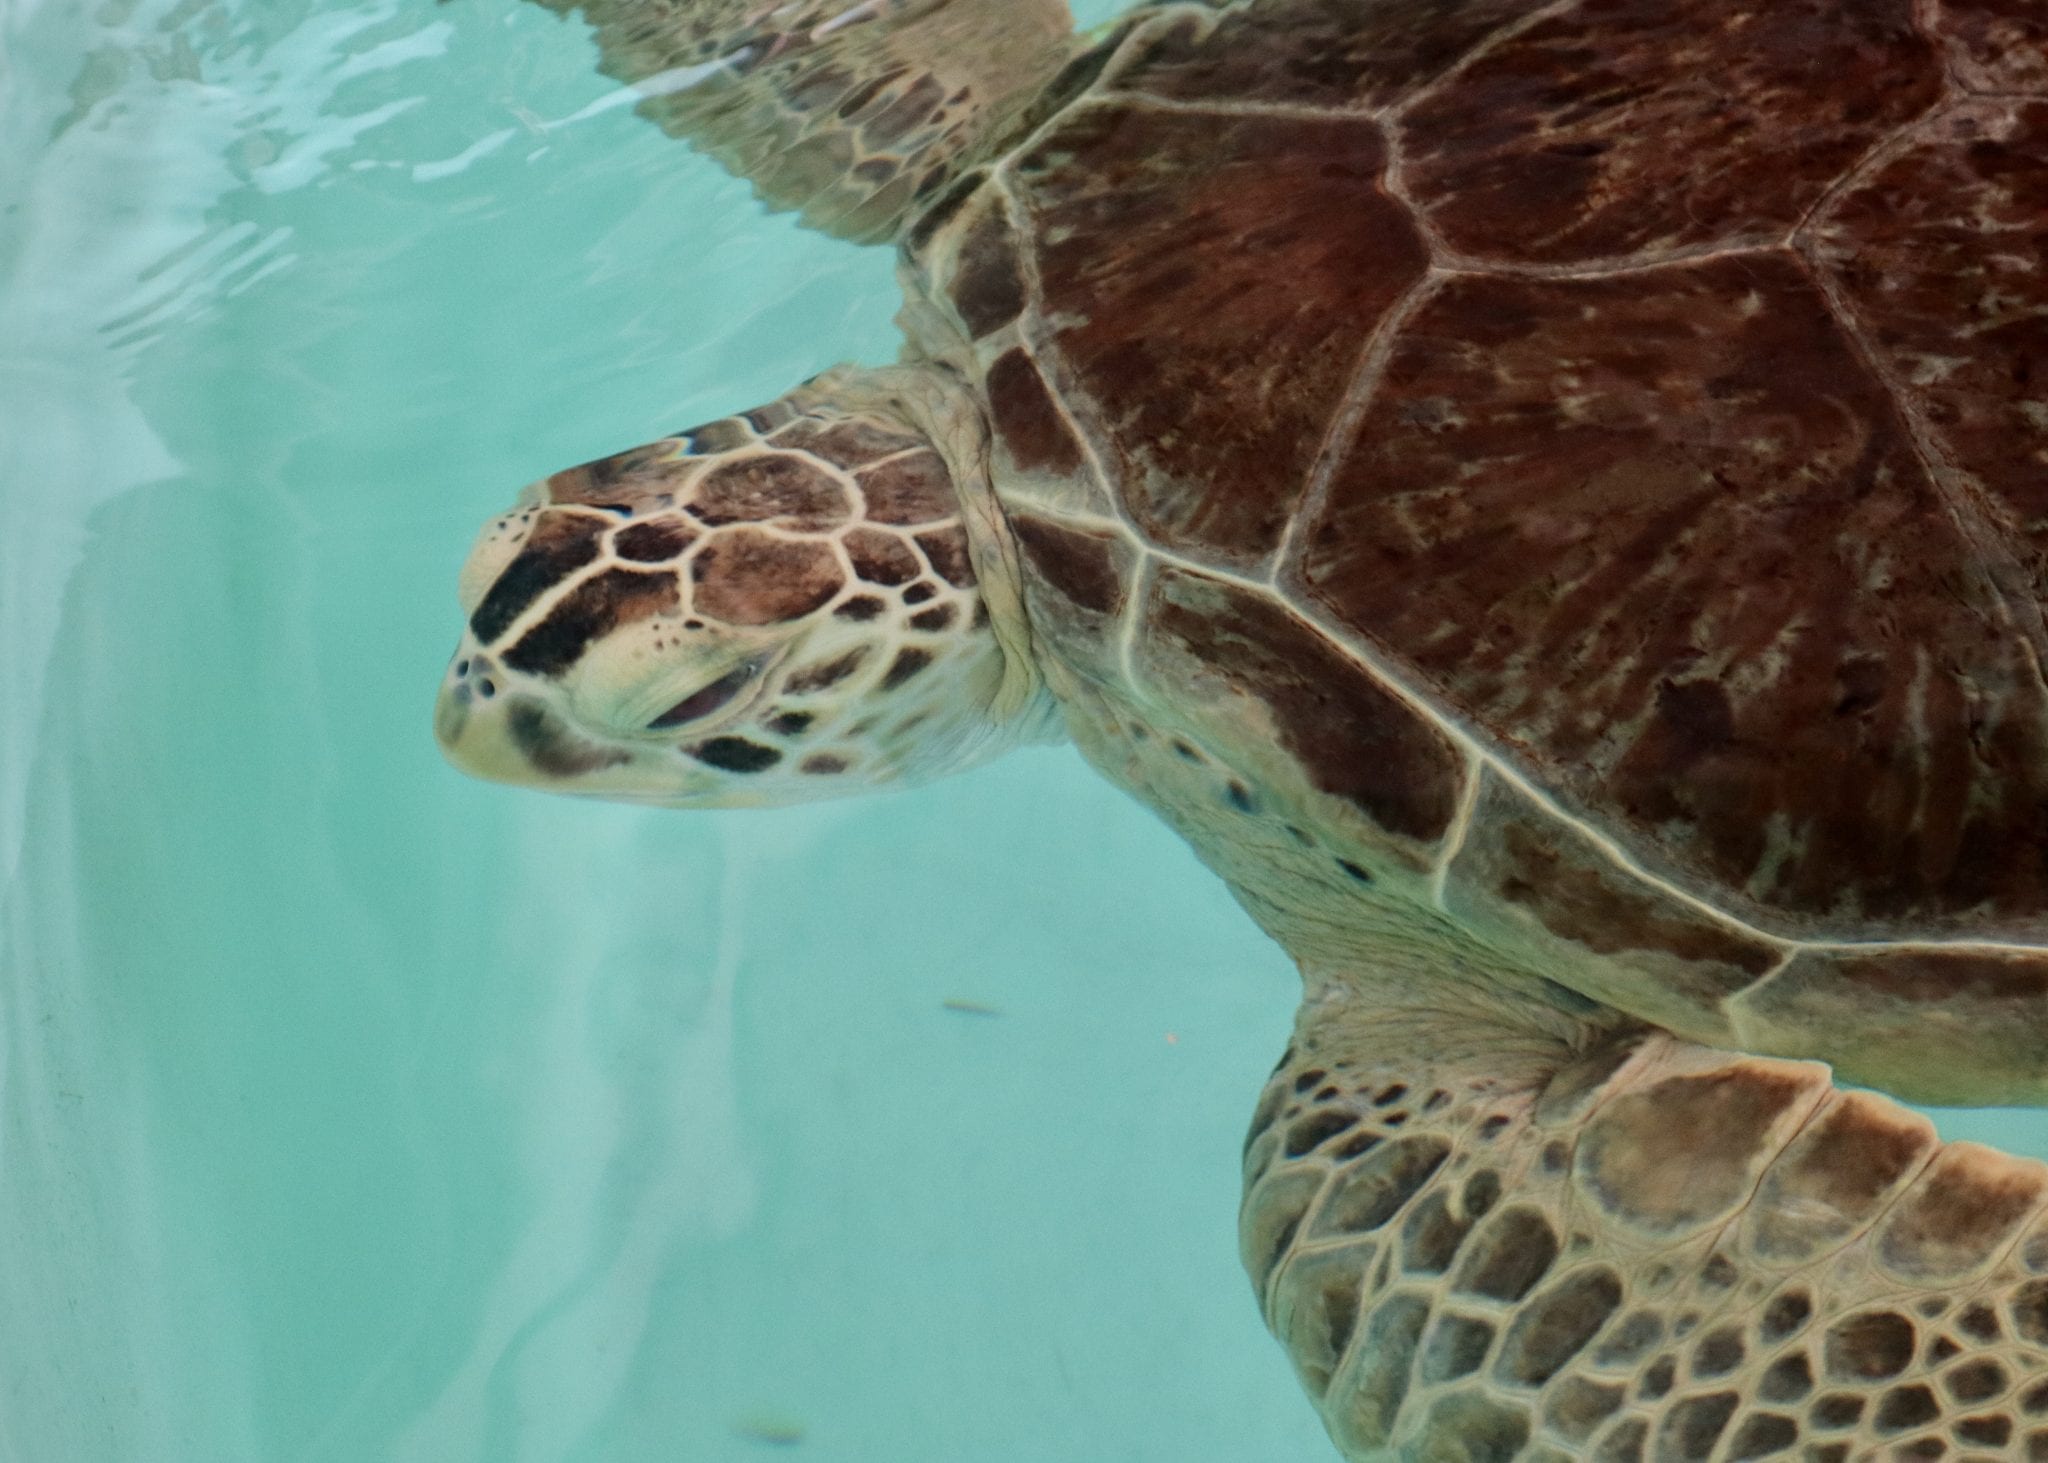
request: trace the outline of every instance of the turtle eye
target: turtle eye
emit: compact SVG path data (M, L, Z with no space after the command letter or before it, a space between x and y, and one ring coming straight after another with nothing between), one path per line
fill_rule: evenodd
M678 702L648 724L648 730L662 730L682 725L710 714L730 702L760 671L759 661L748 661L717 680L705 686Z

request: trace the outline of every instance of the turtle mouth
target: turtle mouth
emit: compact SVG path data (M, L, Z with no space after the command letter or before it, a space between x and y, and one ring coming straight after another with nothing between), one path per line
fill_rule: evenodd
M739 694L758 673L758 667L750 662L745 663L679 701L646 724L649 731L668 730L697 721L723 708Z
M646 723L644 730L653 734L687 729L694 735L714 726L729 723L745 713L761 692L770 663L768 657L753 657L680 699Z

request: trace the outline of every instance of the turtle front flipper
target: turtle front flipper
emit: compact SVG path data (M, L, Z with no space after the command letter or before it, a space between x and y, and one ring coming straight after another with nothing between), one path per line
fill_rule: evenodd
M1077 49L1065 0L546 0L549 9L580 12L595 26L603 71L648 93L639 110L673 135L684 137L754 184L771 207L798 209L812 227L861 243L890 240L910 207L1005 141L1015 121Z
M1720 1052L1655 1032L1619 1033L1585 1048L1476 1035L1469 1015L1401 1017L1336 999L1310 1006L1260 1105L1246 1156L1245 1257L1266 1314L1346 1456L1492 1460L2048 1458L2048 1167L1968 1143L1940 1143L1925 1120L1879 1095L1836 1089L1825 1066Z

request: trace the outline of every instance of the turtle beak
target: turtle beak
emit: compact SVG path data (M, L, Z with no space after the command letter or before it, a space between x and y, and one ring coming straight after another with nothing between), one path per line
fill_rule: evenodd
M602 795L620 778L602 775L631 766L632 752L593 741L566 724L539 698L522 692L516 672L509 675L486 654L467 647L454 658L440 688L434 715L435 734L446 758L460 770L483 779L530 787Z

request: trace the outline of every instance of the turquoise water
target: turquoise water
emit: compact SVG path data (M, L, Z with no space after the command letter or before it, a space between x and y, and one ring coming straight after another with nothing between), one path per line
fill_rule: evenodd
M1053 749L915 794L771 814L670 814L557 801L466 782L438 759L428 714L457 623L453 577L475 526L534 476L769 397L829 362L893 356L891 261L801 232L619 106L579 28L511 0L383 3L0 0L0 988L0 1459L7 1463L555 1463L561 1460L1213 1463L1330 1457L1236 1265L1237 1142L1294 1004L1293 974L1172 836ZM1943 1114L1946 1130L2048 1152L2042 1115Z

